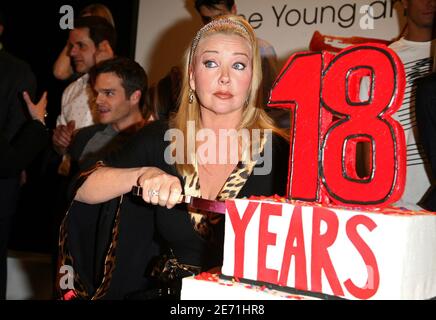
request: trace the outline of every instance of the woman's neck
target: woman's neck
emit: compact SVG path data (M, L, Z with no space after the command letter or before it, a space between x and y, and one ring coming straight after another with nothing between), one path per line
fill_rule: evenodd
M218 133L220 129L237 129L241 121L242 115L242 110L237 110L234 112L226 114L217 114L211 111L206 109L201 109L201 127L213 130L214 132Z

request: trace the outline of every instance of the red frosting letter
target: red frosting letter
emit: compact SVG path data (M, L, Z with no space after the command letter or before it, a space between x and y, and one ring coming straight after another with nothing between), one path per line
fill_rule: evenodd
M235 259L234 275L237 277L243 277L244 263L245 233L249 222L250 222L253 215L259 204L259 202L254 202L250 201L247 207L241 220L239 214L234 201L227 201L226 204L228 214L234 231L235 237Z
M288 275L292 256L295 256L295 288L301 290L307 291L307 281L306 266L305 247L302 220L302 208L299 206L295 206L293 212L291 219L285 247L280 276L279 284L283 286L287 286ZM296 243L294 247L294 242Z
M332 289L334 295L340 296L344 296L344 294L329 255L328 248L333 244L336 239L338 231L338 219L335 212L322 208L314 207L313 210L312 245L312 258L311 277L312 291L322 292L322 281L321 272L323 269ZM324 235L321 235L321 221L324 221L327 225L327 230Z
M259 281L263 281L276 284L278 281L278 271L273 269L268 269L266 266L266 261L267 249L268 245L276 245L276 234L268 232L269 219L270 215L281 216L282 212L282 204L263 203L261 206L261 211L259 227L258 255L258 273L257 278Z
M363 259L368 271L368 278L366 286L362 288L355 286L351 279L346 280L344 284L347 290L354 296L359 299L368 299L374 295L377 291L379 286L380 276L376 258L371 250L359 235L357 232L357 226L362 225L366 226L368 230L372 231L377 226L373 220L368 217L362 215L358 215L353 217L347 222L346 229L347 236L359 252Z

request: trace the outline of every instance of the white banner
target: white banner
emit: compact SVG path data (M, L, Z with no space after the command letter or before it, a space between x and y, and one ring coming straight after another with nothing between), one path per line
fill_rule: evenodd
M311 41L319 46L322 41L326 42L335 47L340 47L363 40L360 38L379 39L390 41L399 35L405 21L400 0L381 0L377 1L359 0L333 0L329 1L311 0L300 1L294 0L236 0L238 14L244 15L250 22L255 29L258 36L272 44L276 51L281 65L287 60L291 53L309 49ZM139 12L136 54L136 59L146 70L152 84L160 79L175 65L179 65L185 49L189 44L196 31L201 27L201 20L193 5L194 1L178 0L167 0L151 1L141 0Z

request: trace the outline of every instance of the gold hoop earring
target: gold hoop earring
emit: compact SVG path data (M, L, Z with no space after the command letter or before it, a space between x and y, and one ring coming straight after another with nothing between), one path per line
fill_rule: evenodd
M191 89L189 89L189 93L188 100L189 104L192 104L194 100L194 91Z

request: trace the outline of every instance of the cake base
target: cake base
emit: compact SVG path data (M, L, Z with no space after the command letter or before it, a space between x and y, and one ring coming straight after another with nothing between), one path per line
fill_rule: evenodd
M226 201L226 211L224 254L222 273L227 276L259 283L266 283L284 288L297 288L303 292L311 292L349 299L433 299L436 295L436 213L421 211L417 212L394 208L355 208L329 207L317 204L303 203L288 203L275 201L238 199Z
M254 285L221 278L217 274L203 273L199 275L183 278L181 296L181 300L318 300L319 298L311 296L300 295L278 290L272 289L265 286Z

